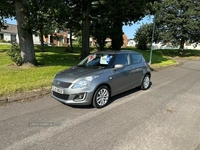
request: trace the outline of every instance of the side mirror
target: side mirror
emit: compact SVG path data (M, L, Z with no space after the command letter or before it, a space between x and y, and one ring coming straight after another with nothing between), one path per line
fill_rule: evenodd
M114 70L120 69L124 68L124 65L120 64L116 64L114 67Z

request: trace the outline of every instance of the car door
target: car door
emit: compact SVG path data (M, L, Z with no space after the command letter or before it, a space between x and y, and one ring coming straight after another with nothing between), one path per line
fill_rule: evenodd
M140 85L144 75L143 70L144 72L144 67L142 61L142 55L140 54L135 53L131 54L132 67L131 72L133 87L136 87Z
M116 64L121 64L125 67L117 69L113 69L112 74L113 75L109 77L112 78L111 83L110 83L112 87L112 92L114 95L117 94L121 93L125 91L129 90L132 85L131 81L130 83L131 78L130 74L131 68L130 62L130 58L129 54L118 54L113 64L113 66L118 65Z

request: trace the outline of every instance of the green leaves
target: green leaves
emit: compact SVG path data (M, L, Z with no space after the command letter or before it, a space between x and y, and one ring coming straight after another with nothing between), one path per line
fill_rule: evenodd
M149 49L152 41L152 35L153 27L153 23L149 24L144 24L136 31L135 36L135 40L137 43L136 47L141 50L145 50ZM154 41L158 40L157 39L158 34L155 32L157 34L153 34L155 35L154 37Z
M183 48L185 42L187 41L192 42L196 42L200 41L200 1L196 0L163 0L162 3L158 4L160 9L156 12L156 24L160 33L160 35L164 41L177 43Z
M11 0L0 0L0 5L1 3L0 8L0 31L2 27L3 28L5 29L6 27L5 23L6 25L5 19L10 18L10 19L15 16L15 12L14 5L13 3L15 3Z
M21 66L22 65L22 61L21 52L18 44L16 43L12 43L12 44L11 48L7 51L7 53L10 57L13 62L15 62L15 64L18 64L16 65Z

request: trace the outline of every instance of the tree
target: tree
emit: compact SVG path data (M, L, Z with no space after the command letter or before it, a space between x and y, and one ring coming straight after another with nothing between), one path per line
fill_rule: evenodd
M62 17L67 15L66 10L65 4L62 0L58 1L52 0L29 0L29 2L27 6L29 11L31 12L31 14L27 20L28 24L25 26L31 26L32 30L35 35L40 37L41 47L41 51L44 51L44 41L43 37L53 33L57 28L63 28L62 25L65 22L63 18L65 17Z
M109 29L110 28L106 26L108 25L106 21L100 20L102 21L98 20L100 21L92 21L91 26L91 35L93 38L95 42L95 44L98 50L99 51L103 50L105 45L105 41L108 36Z
M29 29L28 25L30 25L29 22L26 22L26 17L29 17L30 13L26 6L27 6L27 0L22 0L24 1L19 0L15 0L15 11L16 15L17 25L19 40L19 45L20 45L22 61L23 65L37 65L37 63L34 50L33 39L32 34L32 30L31 26ZM25 26L25 23L27 23L27 26Z
M2 28L5 29L9 26L6 25L6 23L5 19L9 18L13 18L11 17L15 16L14 6L14 2L11 0L0 0L1 5L0 6L0 31Z
M15 7L16 17L18 25L19 38L20 42L20 46L22 53L23 62L26 63L37 64L33 47L32 35L33 29L36 31L40 31L42 41L42 36L44 29L44 21L48 22L48 16L52 17L54 21L62 25L70 20L68 19L71 18L78 20L79 18L79 22L82 26L82 45L81 58L83 58L90 53L89 44L89 39L91 34L90 29L91 22L103 21L107 24L105 28L100 29L107 33L107 37L110 37L112 40L112 49L119 49L123 43L122 34L123 34L122 29L123 24L130 24L139 20L144 17L147 13L151 12L152 2L157 1L155 0L101 0L81 0L83 1L75 0L49 0L51 1L43 0L15 0ZM104 34L99 36L98 40L103 44L102 40L106 37L105 33L99 32ZM60 11L62 7L65 6L66 11ZM62 13L67 11L70 15ZM50 6L48 2L52 3L54 5ZM93 10L98 10L95 14ZM95 9L100 7L104 9ZM57 14L57 17L54 17L54 14ZM57 12L55 13L48 13L50 12ZM56 11L50 11L54 9ZM71 10L77 10L75 12ZM71 27L74 25L70 25ZM97 18L99 19L92 19ZM2 0L0 1L6 1Z
M97 40L101 48L103 44L102 40L103 41L106 37L108 37L112 39L112 49L119 50L123 44L123 40L122 36L123 34L122 27L124 24L127 25L132 25L133 23L138 21L143 18L146 14L150 14L154 11L152 11L153 2L157 0L150 0L152 1L146 0L139 1L137 0L108 0L106 1L100 1L98 4L97 10L96 8L94 13L91 9L91 11L94 17L92 17L97 19L93 19L92 22L93 27L92 34ZM119 10L120 7L120 12Z
M78 18L80 17L76 10L74 9L70 9L74 12L68 13L72 16L67 17L69 18L64 24L64 28L67 29L67 33L69 34L69 49L67 49L67 50L72 52L73 50L73 43L72 45L73 41L72 36L76 36L74 37L79 38L77 37L81 35L77 35L77 33L80 33L81 29L80 20ZM73 15L73 16L71 15L72 13Z
M32 29L27 26L27 27L24 26L25 20L25 19L29 17L30 13L28 9L27 8L27 4L28 0L0 0L0 4L4 4L0 6L0 16L1 14L0 27L5 26L5 19L8 18L12 18L14 17L17 21L17 26L19 39L19 43L21 52L22 62L25 65L30 65L28 64L34 65L38 64L37 63L35 56L34 48L33 44L32 33Z
M125 25L131 25L136 22L142 19L145 15L153 13L153 3L156 1L160 1L158 0L107 0L106 3L107 8L108 12L108 17L111 23L110 25L112 29L110 35L109 35L112 40L112 48L115 49L120 49L123 43L122 34L123 34L122 30L122 26ZM120 12L119 10L120 7Z
M90 17L89 17L92 6L92 4L93 0L81 0L83 1L75 0L65 0L65 4L67 10L68 8L69 17L68 14L65 21L69 23L69 27L67 24L68 27L75 29L76 27L75 28L76 24L78 29L81 26L77 24L78 20L81 25L82 29L82 44L81 59L82 59L88 55L89 55L90 51L89 47L90 29ZM75 21L74 23L72 20L73 18ZM75 25L74 27L72 26Z
M148 45L151 45L152 41L153 24L154 23L149 23L151 24L144 24L136 31L134 40L137 42L137 48L143 50L144 50L148 49ZM156 43L159 42L159 35L158 30L155 30L154 35L153 43L154 42Z
M105 45L105 39L109 37L109 33L111 29L110 25L110 21L109 21L106 9L106 6L104 1L99 1L101 2L96 2L95 5L91 11L92 16L91 14L90 16L91 20L91 25L90 32L92 37L95 41L95 44L98 49L98 51L103 50Z
M120 49L123 43L123 41L122 34L123 36L122 27L125 23L126 24L132 25L132 23L138 21L151 12L151 8L153 4L154 1L159 1L157 0L102 0L85 0L81 1L73 0L67 0L70 5L72 9L74 9L79 10L81 18L80 18L82 26L82 45L81 58L83 58L89 54L90 53L89 48L89 39L90 35L93 35L97 40L101 47L104 43L104 39L108 37L112 38L112 49ZM90 29L90 28L92 24L92 33ZM120 7L120 12L119 10Z
M163 0L162 3L157 4L160 8L156 13L156 23L161 36L163 40L163 42L170 42L177 45L177 44L180 45L180 52L182 52L184 48L184 44L186 41L193 42L199 42L200 38L200 1L198 0Z
M1 3L6 5L2 6L0 6L0 13L2 16L0 25L2 26L4 25L2 19L7 18L15 17L17 21L18 34L19 38L19 42L21 53L22 60L23 65L37 65L37 61L35 57L34 47L33 42L32 34L34 33L40 35L40 39L43 46L43 36L43 35L49 33L50 29L54 28L55 31L55 22L57 22L59 17L57 16L63 15L63 10L60 9L65 7L63 7L63 3L64 4L62 0L59 1L55 0L47 0L49 1L41 0L13 0L15 1L9 0L11 1L0 0ZM44 49L42 46L42 52Z
M88 55L89 55L90 51L89 46L90 30L90 17L89 17L92 5L91 2L93 1L89 0L83 0L82 3L82 18L83 16L82 23L82 46L81 57L82 59Z

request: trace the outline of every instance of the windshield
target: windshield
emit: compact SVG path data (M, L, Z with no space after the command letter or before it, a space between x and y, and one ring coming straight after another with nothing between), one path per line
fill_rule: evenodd
M106 68L110 62L113 57L113 54L98 54L94 53L96 54L92 54L88 56L82 61L80 62L78 66L84 66L91 67L96 66L94 67L98 66L96 67L102 67Z

